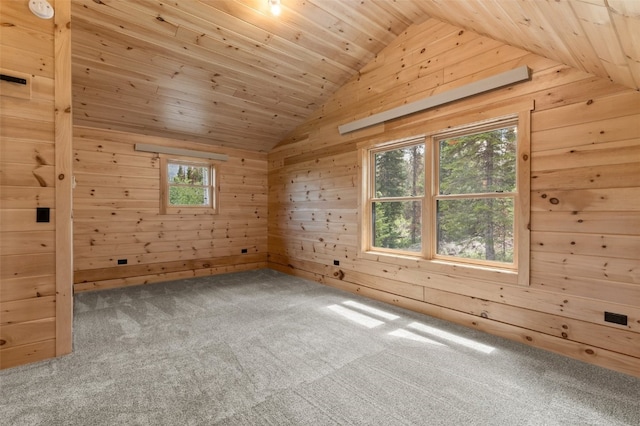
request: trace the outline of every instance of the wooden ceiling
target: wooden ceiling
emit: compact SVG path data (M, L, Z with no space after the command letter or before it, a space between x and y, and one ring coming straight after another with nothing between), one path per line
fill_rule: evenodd
M267 152L314 111L408 26L434 18L502 41L634 88L640 88L640 1L630 0L519 0L282 0L282 14L277 18L270 14L266 0L72 0L72 47L74 115L74 124L182 139Z

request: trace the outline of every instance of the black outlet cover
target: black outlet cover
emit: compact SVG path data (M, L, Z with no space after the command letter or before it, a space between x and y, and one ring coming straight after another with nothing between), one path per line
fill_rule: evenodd
M605 311L604 316L604 318L605 322L609 322L618 324L627 326L626 325L628 324L628 320L627 315L619 314Z
M247 249L243 249L242 248L241 253L244 254L248 253L248 250Z
M127 263L127 259L118 259L117 262L118 265L126 265Z
M334 266L339 266L340 264L339 260L334 260L333 262Z
M36 213L36 222L45 223L49 223L50 221L50 208L46 207L38 207Z

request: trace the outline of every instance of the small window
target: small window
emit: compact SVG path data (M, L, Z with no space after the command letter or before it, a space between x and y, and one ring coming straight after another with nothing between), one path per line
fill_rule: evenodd
M401 256L461 265L489 267L514 272L523 267L521 284L528 280L529 214L528 135L519 135L519 126L528 130L528 114L522 114L395 142L388 142L364 149L362 157L363 179L361 246L361 254Z
M162 166L161 214L181 213L186 214L200 213L205 214L212 214L216 212L216 169L214 165L206 163L172 160L163 159Z

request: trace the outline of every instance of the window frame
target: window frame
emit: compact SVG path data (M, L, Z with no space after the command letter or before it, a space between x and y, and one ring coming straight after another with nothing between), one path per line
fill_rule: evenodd
M219 197L217 184L219 169L216 163L209 161L200 161L175 157L160 156L160 161L160 214L218 214L218 209ZM173 185L169 182L169 167L174 164L185 166L191 166L207 168L209 175L209 181L208 185L184 185L184 186L208 188L209 193L209 205L171 205L169 197L170 193L170 189Z
M515 163L516 185L515 192L480 192L476 193L440 195L440 180L438 176L440 169L440 141L456 137L462 137L504 128L514 126L518 129L518 117L516 115L477 125L465 126L461 129L455 129L444 132L438 132L431 136L431 142L433 155L432 186L433 190L430 199L430 211L433 216L438 210L437 205L439 200L484 199L512 198L514 207L513 228L514 249L513 262L509 263L497 261L465 258L447 255L439 254L437 249L438 237L430 238L431 248L431 258L448 261L465 263L506 269L517 270L517 261L518 241L516 205L519 191L518 172L518 139L516 139L516 154ZM432 236L437 236L437 218L434 217L430 222Z
M411 257L416 255L416 253L421 253L425 256L424 238L421 238L421 248L420 252L379 247L373 246L375 229L374 226L373 206L375 202L391 202L414 201L420 201L422 214L421 229L421 237L425 236L423 231L425 211L428 206L425 203L428 191L427 186L428 181L426 163L428 146L424 136L420 137L410 138L378 145L369 150L369 162L372 166L368 168L370 172L368 177L369 181L367 188L368 210L371 216L370 220L369 237L367 240L367 246L373 251L391 254L397 254ZM379 153L414 146L420 144L424 145L425 176L424 193L419 196L381 197L376 196L375 180L376 168L375 156Z
M402 265L423 267L429 271L460 274L511 284L529 285L529 276L530 234L529 230L530 208L530 113L532 108L522 112L496 116L484 120L468 121L464 124L442 129L434 129L425 133L410 135L392 140L388 139L380 142L372 141L362 145L360 150L361 182L359 241L358 256L365 259L380 261L388 261ZM437 254L436 221L436 207L437 199L444 199L438 193L438 182L439 163L438 144L440 140L459 135L472 134L486 130L506 127L514 123L517 127L516 164L516 190L513 196L514 204L513 226L514 238L513 264L463 258ZM422 204L421 242L422 248L421 252L374 247L373 207L375 186L375 153L414 145L424 142L425 192Z

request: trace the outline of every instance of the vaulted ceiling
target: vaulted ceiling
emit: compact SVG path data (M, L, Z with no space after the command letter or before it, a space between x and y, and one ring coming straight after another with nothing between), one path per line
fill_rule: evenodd
M322 0L282 0L282 13L277 18L271 15L265 0L72 0L72 74L75 124L188 140L268 152L406 28L433 18L482 34L636 89L640 88L640 1L632 0Z

